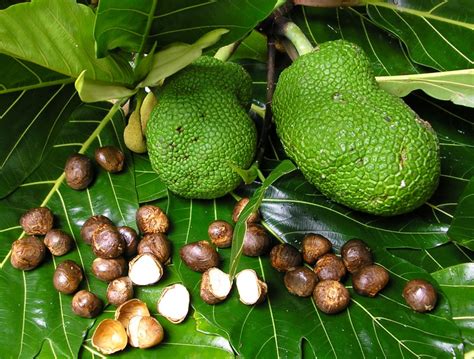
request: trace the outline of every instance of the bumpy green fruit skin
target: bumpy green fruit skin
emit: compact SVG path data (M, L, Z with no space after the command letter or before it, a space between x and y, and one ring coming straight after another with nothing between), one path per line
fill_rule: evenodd
M257 134L255 125L247 113L251 97L251 78L241 66L231 63L225 63L211 57L203 56L186 68L169 78L157 94L158 105L154 108L147 126L147 142L150 161L159 178L167 185L170 190L186 198L216 198L222 196L236 188L241 182L240 176L232 169L232 165L246 169L251 165L256 150Z
M273 111L278 134L288 156L294 160L308 181L314 185L326 196L353 209L373 214L388 216L409 212L423 204L432 195L438 184L440 169L439 144L435 133L428 122L422 120L400 99L380 89L375 80L368 58L360 47L347 41L339 40L322 44L318 49L299 58L281 74L273 99Z

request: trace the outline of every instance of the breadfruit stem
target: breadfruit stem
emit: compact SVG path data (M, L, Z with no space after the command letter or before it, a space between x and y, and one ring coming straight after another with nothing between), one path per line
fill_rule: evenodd
M299 27L294 23L283 17L279 17L275 19L276 28L275 29L277 34L286 38L294 45L297 51L300 56L313 51L313 46L307 38Z

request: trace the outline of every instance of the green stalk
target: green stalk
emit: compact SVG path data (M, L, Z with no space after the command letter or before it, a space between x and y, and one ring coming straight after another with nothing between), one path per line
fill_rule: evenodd
M283 36L289 40L293 44L297 51L300 56L313 51L314 49L311 43L307 38L299 27L294 23L282 17L280 17L275 20L276 30L278 35Z
M222 47L218 49L219 50L215 53L214 58L215 58L224 62L225 62L230 58L240 45L241 41L238 41Z

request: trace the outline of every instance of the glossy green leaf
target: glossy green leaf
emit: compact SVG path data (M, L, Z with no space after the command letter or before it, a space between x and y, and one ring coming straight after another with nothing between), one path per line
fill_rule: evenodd
M28 61L62 74L75 78L86 69L86 77L93 80L100 80L124 85L133 83L132 70L126 59L115 55L100 59L95 59L94 42L92 31L95 16L91 8L69 0L58 1L50 0L35 0L31 2L18 4L0 11L0 52L19 59Z
M267 41L266 36L254 30L241 42L237 49L233 54L230 59L232 61L236 61L242 59L250 59L262 62L266 62L267 58Z
M474 263L461 264L438 271L433 274L434 279L436 279L443 292L448 296L452 312L453 319L461 329L466 345L466 352L470 350L474 350L474 329L473 325L474 317L474 303L472 299L474 296Z
M0 71L1 75L0 86L0 94L3 94L23 90L28 90L73 82L73 79L66 76L46 69L37 65L5 55L0 54Z
M472 177L461 196L451 225L449 229L448 234L451 238L460 244L474 251L474 177Z
M94 34L97 44L97 51L99 55L103 55L108 51L118 47L131 51L138 52L149 50L155 42L161 48L175 42L193 43L201 36L213 29L224 28L231 30L215 46L220 47L240 39L271 13L277 1L273 0L255 0L239 3L237 7L231 0L218 0L199 3L182 0L176 1L150 1L143 3L132 1L125 1L101 0L98 11Z
M318 8L298 7L296 11L292 14L292 19L303 31L311 42L316 45L323 42L342 39L355 43L362 47L371 60L373 70L376 76L383 76L424 72L420 66L418 66L411 61L402 43L397 39L391 36L376 26L367 15L363 12L363 8L347 8L325 9Z
M65 124L72 112L79 104L78 96L71 85L59 85L33 90L16 92L0 96L0 198L4 197L18 187L30 173L34 171L49 152L61 128Z
M386 29L399 38L407 45L410 57L417 63L434 68L441 71L466 69L474 67L474 42L465 40L472 37L474 26L474 10L470 0L447 1L442 0L426 1L407 0L402 2L387 0L365 0L370 18L379 26Z
M136 187L140 203L149 202L166 197L167 197L168 193L166 185L160 181L156 173L152 168L148 156L139 154L135 154L133 155L135 167Z
M83 191L76 191L69 188L63 181L62 170L67 157L72 153L80 151L92 156L95 148L101 145L110 144L124 148L120 134L125 124L124 118L119 113L111 119L107 114L110 106L96 104L92 106L83 105L76 109L55 139L53 147L39 167L22 184L15 192L0 201L0 231L2 239L0 243L0 291L2 295L2 301L0 305L0 322L9 324L1 338L2 356L9 357L33 357L38 353L44 343L49 344L56 357L76 357L87 329L93 322L73 315L70 308L71 296L59 294L52 285L52 275L57 264L67 259L72 259L84 268L87 278L82 284L82 288L90 289L104 299L106 284L92 279L90 265L94 257L90 248L80 238L79 232L81 224L92 214L105 214L118 224L134 226L134 216L138 203L134 186L133 164L127 153L127 170L115 176L98 168L92 187ZM10 247L12 242L23 235L18 224L19 218L27 209L40 206L48 206L55 215L55 225L72 234L75 240L75 249L65 256L53 258L48 256L45 262L34 271L24 272L14 269L10 263ZM101 132L95 131L104 126Z
M398 97L403 97L407 95L411 92L420 89L432 97L443 100L449 100L456 104L470 107L474 107L474 69L464 70L420 74L392 76L376 77L380 87Z

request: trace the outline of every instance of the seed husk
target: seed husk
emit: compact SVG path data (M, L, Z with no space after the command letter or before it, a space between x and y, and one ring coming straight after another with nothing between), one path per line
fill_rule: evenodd
M136 221L139 231L144 234L149 233L166 233L168 230L170 225L169 220L167 216L158 206L150 205L143 205L137 210L136 217Z
M264 301L266 297L268 289L267 284L259 279L255 271L251 269L246 269L239 272L236 276L236 284L239 295L239 299L243 304L250 305L258 304Z
M87 156L82 154L77 153L69 156L66 162L64 171L67 185L73 189L77 190L81 190L87 188L93 180L94 176L94 172L91 160Z
M317 308L325 313L330 314L334 314L340 312L345 309L349 305L350 301L350 294L348 290L339 282L334 280L326 280L318 283L315 288L313 294L313 298Z
M121 277L115 279L109 283L107 290L107 300L109 303L118 307L125 302L133 298L134 293L133 288L133 284L129 277Z
M216 304L226 299L232 287L232 282L229 275L220 270L219 268L214 267L205 271L202 276L200 290L200 296L206 303L211 304Z
M102 311L103 305L102 301L93 293L86 290L79 290L74 296L71 304L73 312L77 315L86 318L94 318L98 316Z
M44 239L44 243L51 253L52 255L57 256L61 256L69 252L73 246L74 241L70 235L63 231L59 229L50 229L47 233Z
M215 249L213 248L211 244L206 241L199 241L192 243L188 244L182 247L180 251L180 256L184 263L192 270L198 272L204 272L210 268L218 266L219 262L219 256Z
M305 235L302 242L301 247L301 251L305 262L312 265L323 255L330 252L332 248L331 242L325 237L319 234L311 233Z
M124 328L127 328L131 318L135 316L150 316L150 313L146 304L142 301L138 299L131 299L121 304L116 310L115 313L115 320L119 321Z
M52 229L54 220L54 216L50 209L46 207L39 207L37 208L33 208L29 210L22 215L20 219L20 224L26 234L31 235L46 235L47 232Z
M126 348L128 341L127 334L123 325L119 321L111 319L106 319L101 321L95 330L91 340L93 347L99 351L104 354L112 354L116 352L120 351Z
M143 253L145 254L140 254L133 258L129 263L129 271L128 276L132 281L134 285L144 286L149 285L155 284L160 280L163 275L164 271L163 267L159 260L151 253Z
M149 348L157 345L163 340L164 334L163 328L159 322L153 317L149 316L135 316L131 318L127 328L129 339L129 344L133 347L141 348L142 349Z
M108 259L100 258L96 258L92 263L91 269L95 277L103 281L109 282L117 278L121 277L125 275L127 270L127 264L126 260L122 257Z
M179 284L174 284L165 288L164 289L157 303L157 308L158 312L171 322L175 324L181 323L186 317L189 311L190 297L188 290L183 285L178 283Z
M28 236L19 239L13 242L12 244L10 261L13 267L20 270L31 270L35 268L41 264L44 260L46 255L46 248L43 242L38 238L34 236Z

